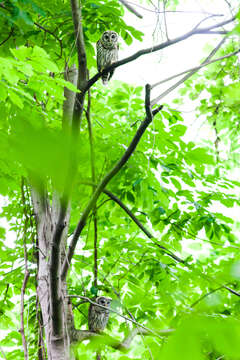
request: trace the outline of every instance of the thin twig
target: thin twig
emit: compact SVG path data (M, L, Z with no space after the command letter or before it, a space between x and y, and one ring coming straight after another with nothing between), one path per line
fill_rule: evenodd
M202 11L193 11L175 10L167 10L164 12L168 13L179 14L198 14L209 15L213 15L217 17L218 16L223 16L223 14L213 14L208 12ZM147 8L131 1L128 1L128 3L133 4L133 5L142 9L149 12L156 13L163 13L163 11L159 11L155 6L155 9L153 10Z
M240 49L238 49L238 50L218 58L204 63L200 65L189 69L175 75L169 77L156 83L152 85L151 84L151 89L166 82L174 79L175 78L190 72L194 72L195 73L202 68L206 66L221 60L237 55L240 51ZM153 105L156 104L158 97L151 101L152 106Z
M119 0L119 2L120 2L131 12L139 18L141 18L142 20L143 17L139 12L130 5L128 1L124 0Z
M159 96L152 101L156 101L158 99L159 102L161 96L161 98L162 98L169 94L170 92L174 90L179 86L182 84L194 74L197 70L193 71L192 71L186 75L181 79L173 85L168 89L165 91ZM216 53L220 48L226 40L228 38L224 37L219 43L208 56L203 62L202 64L209 61Z
M192 308L195 306L205 298L219 290L223 288L223 286L221 286L217 288L212 290L200 297L200 298L190 305L191 309Z
M23 208L24 220L23 240L24 256L25 271L24 278L21 290L21 310L20 314L21 322L21 327L19 331L21 333L23 346L24 354L24 360L28 360L28 351L26 338L25 334L24 323L24 297L27 284L30 274L29 270L28 269L28 258L27 254L26 237L27 230L28 220L26 205L26 201L24 191L24 179L22 176L21 191Z
M0 47L1 46L8 41L13 34L14 30L13 26L11 29L11 30L6 39L5 39L0 43Z
M8 360L7 359L6 355L2 347L0 345L0 351L2 354L4 358L4 359Z
M51 30L47 29L41 25L36 22L34 22L34 25L45 32L46 33L48 33L54 37L59 43L60 47L60 51L59 58L61 58L62 57L63 49L62 39L61 39L56 35Z

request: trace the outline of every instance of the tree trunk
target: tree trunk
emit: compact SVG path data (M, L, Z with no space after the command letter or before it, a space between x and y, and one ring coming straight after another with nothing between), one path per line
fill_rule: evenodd
M55 336L52 325L54 320L52 316L52 310L50 304L51 293L50 282L50 253L53 240L53 237L59 216L60 210L60 194L53 189L52 192L52 204L50 205L47 189L43 182L38 179L36 183L32 180L35 178L30 176L32 202L35 216L37 231L37 278L37 295L42 315L45 341L49 360L70 360L70 349L69 328L73 325L72 312L69 312L69 306L67 298L67 287L65 282L61 282L60 272L57 277L60 284L59 289L58 299L61 303L61 308L63 309L62 320L62 328L59 335ZM72 91L66 90L64 94L66 98L63 109L63 131L67 134L70 128L75 96ZM66 254L66 247L70 214L70 201L68 207L64 221L64 229L61 236L60 249L60 258L59 260L62 264ZM65 74L65 79L75 84L77 79L77 71L75 65Z

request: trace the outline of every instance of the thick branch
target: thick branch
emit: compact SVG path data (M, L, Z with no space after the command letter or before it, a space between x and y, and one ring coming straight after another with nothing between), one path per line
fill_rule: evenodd
M146 49L143 49L130 56L115 63L110 66L105 68L103 71L98 73L91 78L88 82L84 90L85 93L103 74L107 73L116 68L123 65L133 61L142 56L151 53L158 51L187 39L192 36L194 35L201 34L212 34L211 30L222 26L232 22L235 20L236 16L234 16L228 20L223 21L217 24L204 28L199 28L197 29L195 28L188 32L183 35L176 38Z
M145 102L146 116L144 121L142 122L133 139L122 157L110 171L105 176L99 184L93 194L88 204L83 213L77 226L70 244L68 251L67 256L64 262L62 270L62 279L65 279L71 261L74 253L77 242L82 230L84 227L88 216L90 212L94 207L96 203L98 198L106 186L110 181L119 171L126 163L134 151L146 129L151 122L153 116L156 112L161 110L162 107L155 109L154 114L151 113L150 104L150 85L146 85L146 95Z

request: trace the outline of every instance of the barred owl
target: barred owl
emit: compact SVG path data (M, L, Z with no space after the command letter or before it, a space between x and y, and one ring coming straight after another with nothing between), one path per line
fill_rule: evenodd
M100 307L96 305L90 304L88 312L88 324L89 330L94 332L98 332L102 331L106 327L109 317L109 310ZM95 302L100 305L104 306L108 308L110 307L111 300L112 299L101 296L96 298Z
M101 39L98 41L96 46L97 50L97 63L98 71L102 71L105 68L118 60L118 51L119 47L118 42L118 34L114 31L112 31L108 30L110 31L105 31L102 35ZM102 75L102 81L104 85L107 85L109 81L113 74L114 70L113 70L108 73L104 75Z

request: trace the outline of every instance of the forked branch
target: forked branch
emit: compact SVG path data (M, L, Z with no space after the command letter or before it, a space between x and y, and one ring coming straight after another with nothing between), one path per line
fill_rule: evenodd
M94 207L100 195L106 186L111 180L120 170L126 163L134 151L145 131L149 125L152 121L153 116L162 109L162 105L157 109L155 109L154 114L151 110L150 105L150 85L148 84L146 85L145 104L146 116L144 120L141 124L132 140L130 144L125 152L122 157L115 165L105 176L99 184L95 190L79 221L69 246L68 252L63 264L62 271L62 279L65 279L72 259L74 254L75 248L79 237L86 223L86 221L90 212Z

